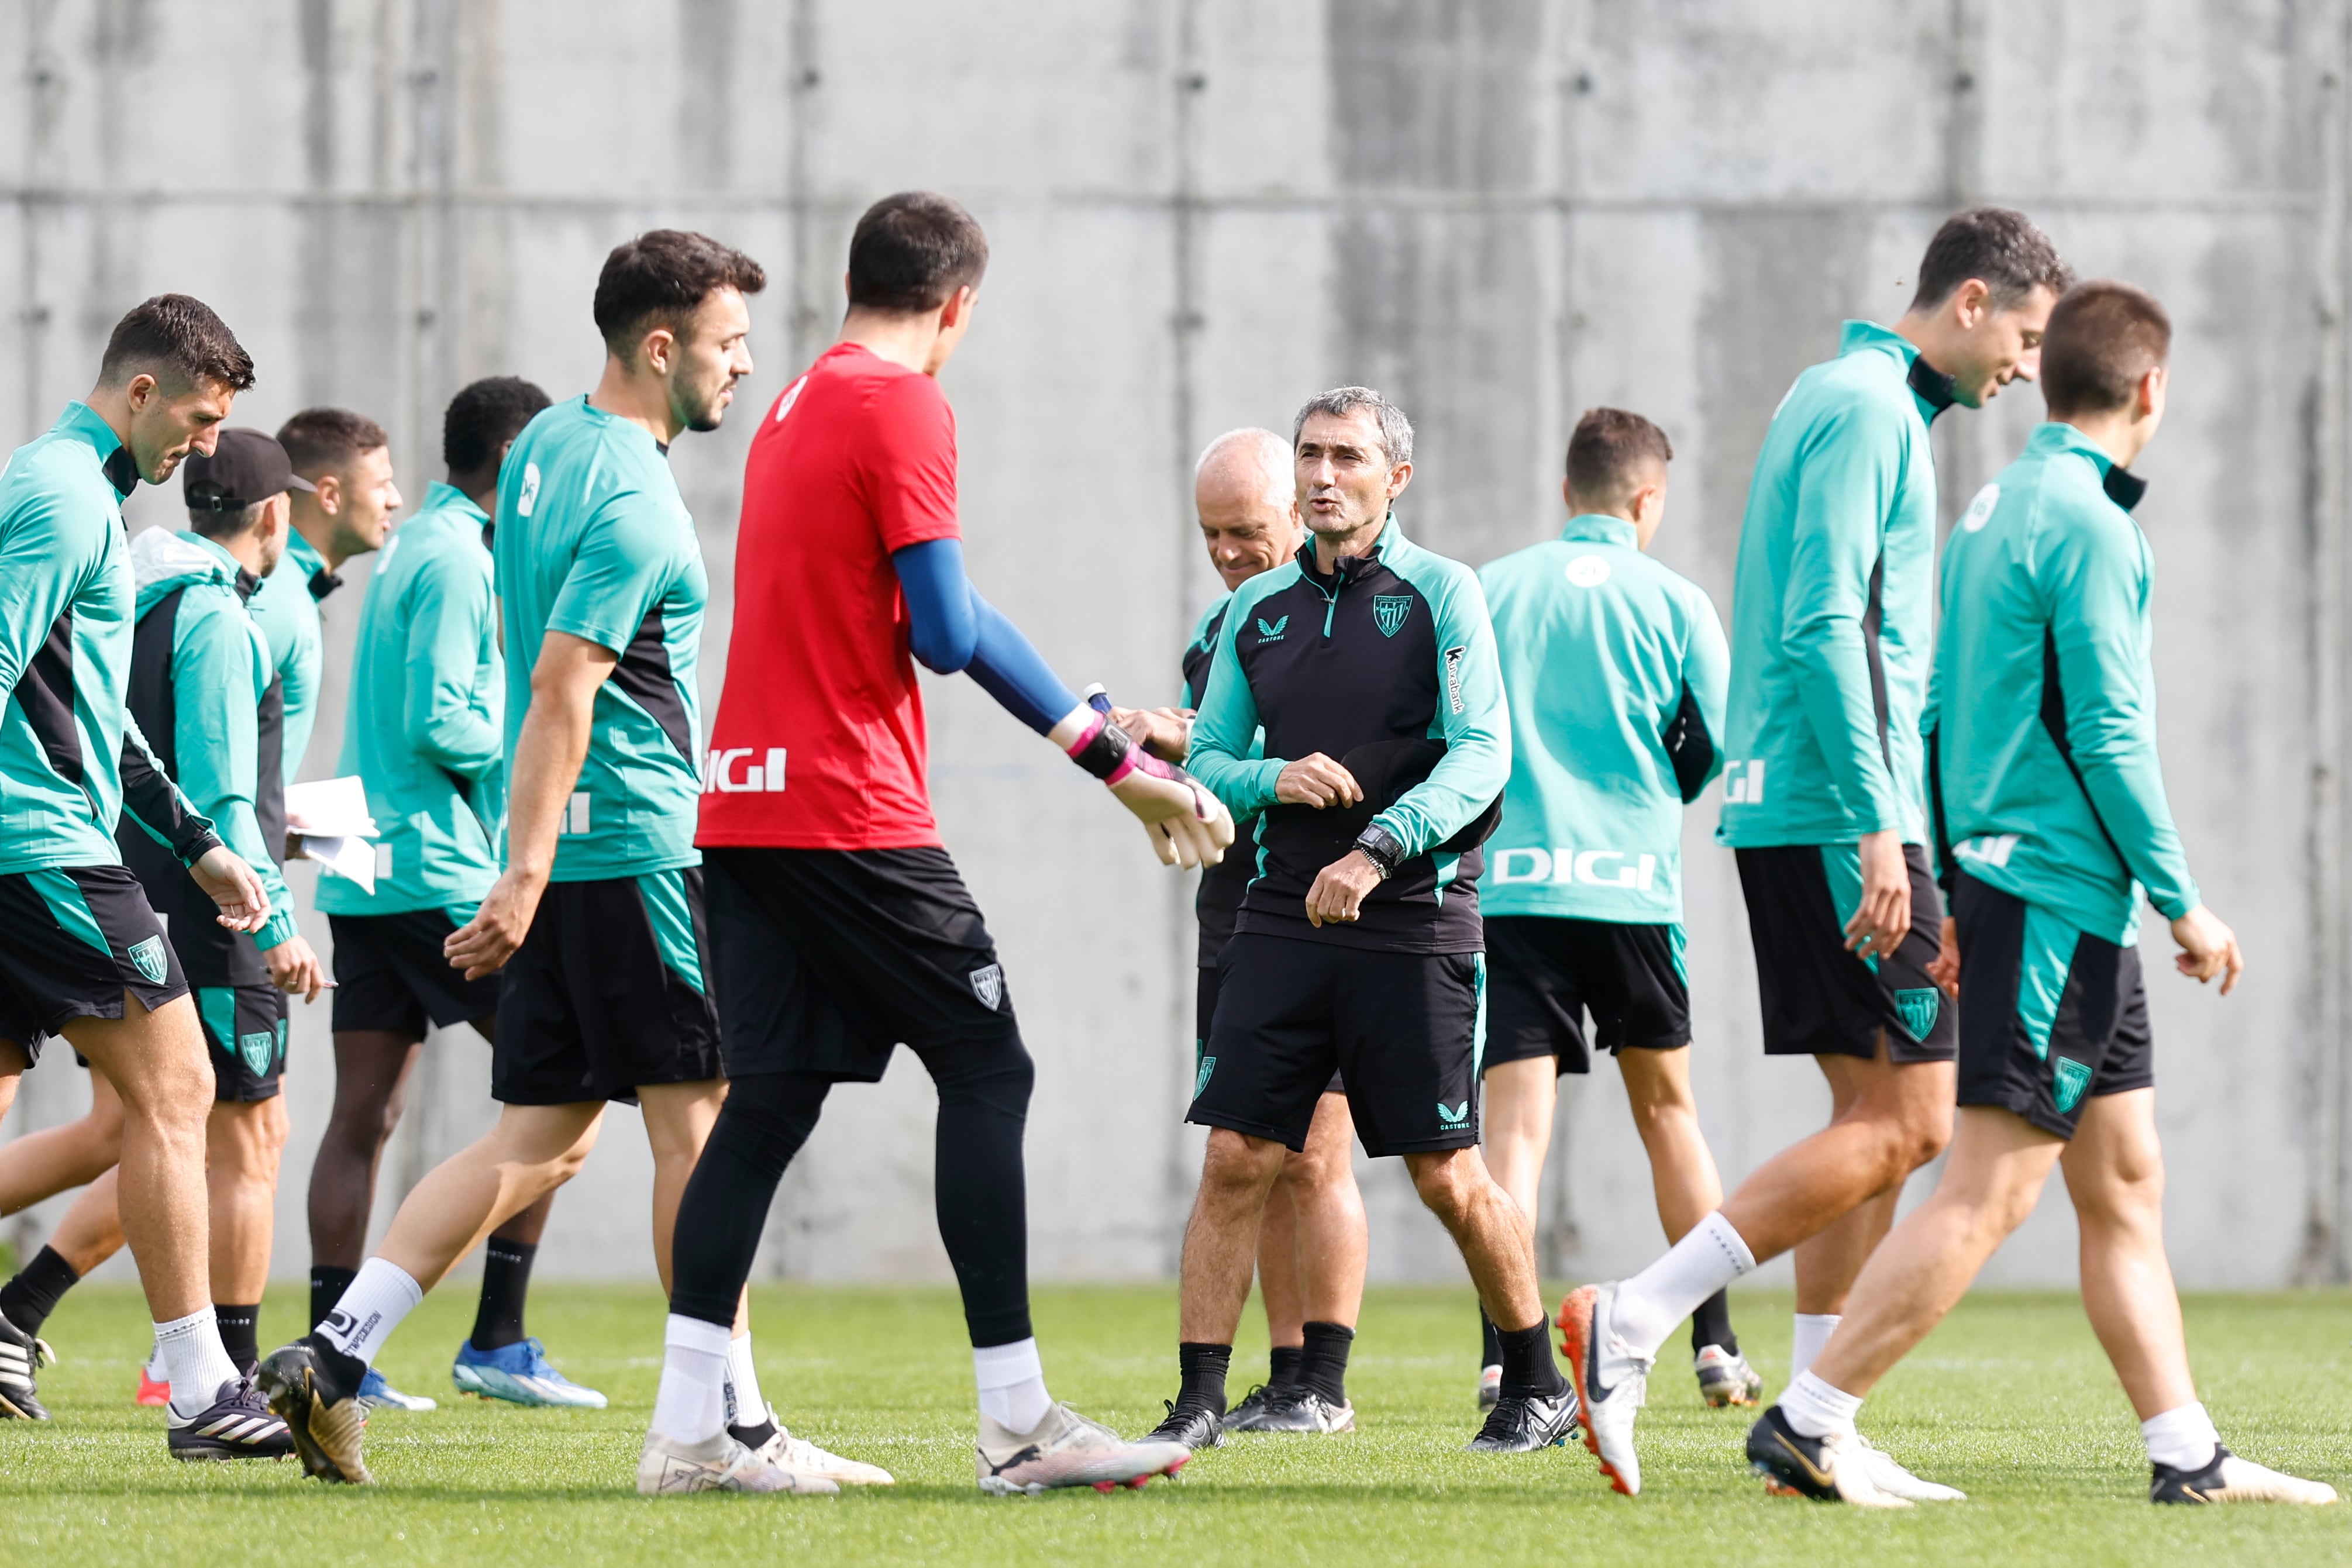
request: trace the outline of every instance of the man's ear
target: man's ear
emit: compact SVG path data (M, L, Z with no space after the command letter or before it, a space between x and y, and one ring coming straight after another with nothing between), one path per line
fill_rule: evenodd
M641 341L640 350L649 369L657 375L666 374L671 369L677 351L677 338L670 329L664 327L649 331Z
M1989 308L1990 289L1981 279L1969 278L1963 281L1955 291L1951 303L1955 321L1962 329L1972 329L1980 323Z
M341 476L329 472L319 476L313 482L315 488L314 500L321 513L328 516L337 515L340 511L341 497ZM291 504L289 494L289 518Z
M126 390L125 397L129 406L134 413L142 411L158 392L158 382L153 375L142 372L132 377Z

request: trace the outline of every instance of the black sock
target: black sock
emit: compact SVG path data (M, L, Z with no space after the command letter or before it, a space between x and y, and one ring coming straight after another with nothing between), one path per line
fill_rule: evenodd
M1275 1345L1270 1350L1270 1371L1267 1387L1272 1390L1281 1390L1297 1383L1299 1367L1304 1353L1303 1346Z
M1692 1317L1692 1343L1695 1355L1709 1345L1717 1346L1728 1354L1737 1354L1738 1351L1738 1340L1730 1321L1727 1291L1719 1290L1696 1309Z
M746 1447L755 1451L764 1447L776 1434L777 1428L765 1410L751 1413L756 1417L753 1423L747 1425L730 1424L727 1429L730 1435Z
M1178 1411L1204 1410L1222 1416L1227 1408L1225 1385L1232 1347L1225 1343L1180 1343L1181 1390L1176 1403Z
M37 1334L67 1290L78 1281L79 1276L55 1249L46 1246L0 1290L0 1312L26 1335Z
M1482 1304L1479 1311L1482 1337L1481 1369L1501 1366L1503 1358L1499 1332Z
M332 1384L347 1396L355 1396L364 1381L370 1367L364 1360L341 1350L314 1330L303 1339Z
M250 1377L258 1364L257 1333L258 1304L236 1304L215 1303L215 1310L216 1323L224 1348L241 1374Z
M471 1343L475 1349L488 1353L524 1340L524 1315L530 1277L538 1245L492 1236L485 1247L485 1269Z
M1345 1372L1355 1330L1337 1323L1309 1322L1304 1325L1305 1344L1297 1379L1299 1386L1320 1396L1328 1404L1335 1407L1345 1406Z
M310 1326L314 1327L324 1321L356 1278L357 1270L314 1264L310 1273Z
M1549 1323L1539 1319L1537 1323L1522 1331L1497 1331L1502 1351L1501 1393L1555 1397L1567 1387L1554 1360L1549 1335Z

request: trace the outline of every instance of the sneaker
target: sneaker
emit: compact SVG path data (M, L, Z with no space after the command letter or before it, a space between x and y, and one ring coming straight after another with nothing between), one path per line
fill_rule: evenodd
M2338 1500L2334 1488L2284 1474L2234 1455L2218 1443L2212 1458L2203 1469L2192 1470L2154 1464L2149 1500L2154 1503L2202 1504L2254 1501L2267 1501L2324 1506Z
M1482 1367L1477 1388L1477 1407L1482 1411L1491 1410L1496 1406L1501 1396L1502 1367L1498 1364Z
M1854 1440L1874 1485L1887 1495L1913 1502L1939 1502L1966 1500L1966 1494L1959 1490L1920 1479L1885 1452L1873 1445L1867 1437L1857 1434Z
M452 1366L452 1380L459 1391L483 1398L501 1400L529 1406L607 1407L605 1396L565 1378L546 1358L541 1342L533 1336L493 1351L476 1349L469 1340L461 1343Z
M1576 1430L1579 1404L1573 1391L1564 1386L1558 1395L1549 1396L1517 1394L1499 1396L1478 1435L1466 1447L1473 1452L1529 1452L1567 1443Z
M358 1397L364 1407L370 1409L391 1409L412 1412L425 1412L437 1409L437 1402L431 1397L408 1394L391 1385L379 1370L371 1366L362 1383Z
M643 1495L679 1494L715 1490L761 1493L832 1494L840 1490L834 1480L795 1469L771 1455L773 1443L755 1452L722 1430L714 1437L699 1444L684 1444L651 1432L646 1437L636 1472L636 1490Z
M774 1434L754 1453L794 1473L820 1478L842 1486L894 1486L896 1478L881 1468L834 1454L791 1434L779 1418L772 1406L767 1407L767 1422L774 1427Z
M1181 1445L1190 1450L1225 1446L1223 1419L1214 1411L1196 1408L1181 1408L1174 1401L1162 1401L1168 1416L1141 1441L1148 1443L1170 1443Z
M1555 1322L1561 1333L1561 1348L1574 1391L1588 1448L1600 1459L1601 1470L1621 1495L1639 1495L1641 1469L1633 1443L1634 1417L1646 1398L1646 1380L1654 1358L1635 1355L1609 1327L1618 1285L1612 1283L1579 1288L1565 1298ZM1613 1382L1604 1377L1604 1370L1616 1374Z
M1752 1469L1764 1477L1770 1494L1861 1506L1902 1508L1913 1506L1908 1500L1882 1492L1873 1480L1858 1435L1849 1430L1813 1439L1797 1433L1775 1404L1752 1426L1746 1445Z
M149 1367L142 1364L140 1372L138 1384L134 1397L135 1405L146 1407L162 1407L169 1405L169 1384L167 1380L159 1380L152 1376Z
M1223 1415L1221 1421L1223 1430L1229 1432L1258 1430L1256 1423L1277 1394L1277 1390L1266 1385L1258 1385L1254 1386L1243 1400Z
M1252 1429L1262 1432L1336 1435L1355 1430L1355 1412L1350 1401L1334 1406L1315 1391L1297 1386L1273 1396Z
M1759 1401L1764 1381L1738 1351L1727 1351L1717 1345L1707 1345L1697 1353L1693 1365L1703 1401L1711 1407L1752 1406Z
M45 1421L51 1417L37 1397L36 1376L39 1365L55 1363L57 1357L47 1343L17 1327L0 1312L0 1417Z
M287 1422L275 1415L251 1378L241 1378L220 1385L215 1403L194 1416L184 1419L173 1411L167 1417L167 1446L171 1457L186 1462L260 1458L278 1460L297 1451Z
M274 1351L260 1362L256 1380L271 1410L286 1424L308 1475L331 1482L369 1484L372 1479L362 1458L367 1407L360 1401L358 1381L347 1387L336 1376L333 1361L348 1361L312 1334Z
M976 1465L979 1487L992 1495L1040 1495L1048 1490L1089 1485L1105 1493L1120 1485L1139 1490L1152 1476L1175 1473L1192 1457L1189 1446L1151 1438L1133 1443L1056 1402L1030 1433L1013 1434L983 1414L981 1417ZM1213 1427L1218 1416L1208 1413Z

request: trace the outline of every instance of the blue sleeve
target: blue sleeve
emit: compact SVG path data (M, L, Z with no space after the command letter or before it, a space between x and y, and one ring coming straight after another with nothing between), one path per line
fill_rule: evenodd
M892 559L908 606L910 643L917 660L938 674L967 673L1000 704L1039 734L1045 734L1080 704L1076 695L1056 676L1019 629L972 589L964 574L960 540L941 538L893 551Z

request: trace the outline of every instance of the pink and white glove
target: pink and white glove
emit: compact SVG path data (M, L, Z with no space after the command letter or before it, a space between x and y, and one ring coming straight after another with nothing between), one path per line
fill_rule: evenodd
M1097 778L1142 822L1161 863L1189 869L1219 863L1236 835L1233 817L1221 801L1178 765L1161 760L1135 744L1124 729L1111 722L1108 702L1098 698L1079 706L1056 725L1049 737L1080 766Z

